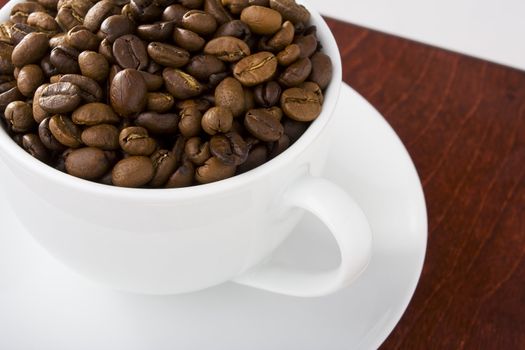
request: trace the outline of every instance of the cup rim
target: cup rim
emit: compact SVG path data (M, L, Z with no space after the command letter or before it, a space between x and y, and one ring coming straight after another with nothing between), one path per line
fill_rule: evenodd
M317 10L304 0L299 0L298 3L304 4L311 13L311 24L316 26L319 38L323 45L323 52L332 58L333 72L332 78L326 92L320 116L311 124L303 135L291 146L280 155L258 167L245 173L212 183L180 188L145 189L141 188L128 188L106 185L78 178L58 170L35 158L29 154L12 139L4 128L0 126L0 155L19 165L39 178L61 185L64 189L105 196L145 200L156 200L193 199L228 191L234 188L242 187L264 178L276 169L281 168L301 155L321 134L328 124L337 104L342 83L342 66L340 54L336 41L329 27ZM0 19L8 14L8 10L15 4L24 0L9 0L0 11Z

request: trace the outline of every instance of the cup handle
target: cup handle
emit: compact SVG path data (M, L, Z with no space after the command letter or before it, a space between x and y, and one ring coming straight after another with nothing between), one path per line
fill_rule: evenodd
M324 222L334 237L339 247L341 256L341 264L333 270L321 272L311 272L292 269L280 266L270 261L255 267L234 280L236 283L281 294L302 297L314 297L328 295L344 288L354 281L366 269L371 256L372 236L369 224L362 210L352 198L342 189L326 179L306 175L294 183L284 193L284 206L297 207L307 210Z

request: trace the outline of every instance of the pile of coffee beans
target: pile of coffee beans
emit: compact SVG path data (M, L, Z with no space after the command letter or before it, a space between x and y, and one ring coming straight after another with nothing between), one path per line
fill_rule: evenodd
M0 109L4 126L15 141L37 159L76 177L114 186L145 188L173 188L213 182L246 172L277 156L297 140L320 114L325 90L332 77L332 62L323 52L307 9L292 0L38 0L18 3L11 10L10 20L0 25Z

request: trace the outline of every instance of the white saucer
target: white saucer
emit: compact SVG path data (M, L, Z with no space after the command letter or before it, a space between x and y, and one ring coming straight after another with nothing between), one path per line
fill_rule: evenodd
M402 315L413 293L420 275L425 253L427 228L425 203L417 173L404 147L384 119L361 96L344 85L337 114L332 126L333 151L330 157L326 175L353 195L368 216L374 235L373 257L370 266L358 281L349 288L335 295L316 299L302 299L277 295L229 283L199 293L169 297L150 297L124 294L99 288L68 270L50 256L24 231L11 213L9 206L0 194L0 349L79 350L139 349L230 350L331 349L375 349L384 341ZM293 235L276 254L276 258L305 266L319 267L337 263L337 249L323 226L314 218L307 216ZM6 169L0 164L0 181Z

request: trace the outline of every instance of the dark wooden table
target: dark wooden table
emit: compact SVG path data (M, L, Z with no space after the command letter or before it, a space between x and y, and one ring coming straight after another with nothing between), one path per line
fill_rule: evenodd
M344 80L373 104L396 130L411 154L423 183L429 214L429 234L427 255L421 279L413 299L399 324L383 345L383 349L525 349L525 72L494 64L333 20L328 21L340 46L344 69Z

